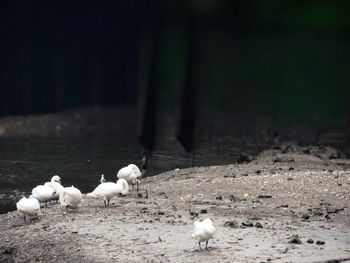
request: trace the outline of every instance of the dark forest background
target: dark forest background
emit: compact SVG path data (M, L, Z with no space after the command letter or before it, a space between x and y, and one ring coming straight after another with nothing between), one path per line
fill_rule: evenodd
M142 0L118 1L30 1L4 1L0 10L0 59L1 63L0 82L0 116L31 114L54 113L86 106L128 105L138 110L138 132L142 142L152 147L157 114L172 113L175 117L172 123L175 127L174 134L186 148L193 149L192 137L200 128L199 123L214 124L213 120L223 116L223 123L231 123L229 129L224 125L216 126L219 131L212 128L209 136L224 134L238 136L233 129L261 129L261 124L257 124L257 117L267 116L264 128L268 127L271 136L290 135L288 123L297 130L301 122L310 126L317 134L308 142L314 142L324 130L333 132L337 143L349 146L350 80L350 2L337 0L303 1L258 0L244 1L213 0L199 1ZM291 134L304 138L303 131Z

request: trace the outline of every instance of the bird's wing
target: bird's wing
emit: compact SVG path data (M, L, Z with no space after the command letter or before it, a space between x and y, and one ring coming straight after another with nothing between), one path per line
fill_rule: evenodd
M114 183L108 182L106 183L104 183L97 186L92 193L93 195L98 197L99 196L102 194L104 194L108 192L113 188L111 187L115 184Z
M199 234L200 235L203 231L202 223L198 221L196 221L195 220L193 229L192 233L192 237L196 238Z
M133 171L129 168L131 167L125 167L121 168L118 172L117 177L120 178L125 178L129 176L132 172Z

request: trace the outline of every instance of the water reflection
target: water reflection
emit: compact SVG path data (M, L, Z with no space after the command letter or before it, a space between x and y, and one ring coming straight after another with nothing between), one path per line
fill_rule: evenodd
M55 174L59 174L62 178L62 184L66 186L74 185L84 192L90 191L95 186L99 183L100 175L103 173L108 180L114 181L119 168L129 163L133 163L140 164L141 154L140 146L137 141L114 137L104 138L81 138L77 139L49 138L11 139L0 138L0 214L15 209L15 203L21 195L28 194L34 186L41 184L49 180Z

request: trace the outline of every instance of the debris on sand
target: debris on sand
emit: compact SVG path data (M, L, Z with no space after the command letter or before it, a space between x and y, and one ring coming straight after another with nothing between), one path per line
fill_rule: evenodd
M316 216L322 216L324 214L321 209L322 208L313 208L312 211L313 215Z
M199 216L199 214L198 213L193 211L189 211L189 214L194 218Z
M238 223L234 220L230 220L232 221L226 221L224 224L225 227L236 228L238 228Z
M298 235L292 235L290 239L289 243L296 244L302 244L302 242Z
M262 195L258 195L258 198L263 199L264 199L272 198L272 195L268 195L260 194Z
M306 213L302 215L302 219L305 220L311 219L310 218L310 214L308 213Z
M236 176L237 175L233 174L228 175L226 174L222 177L227 178L236 178Z
M316 240L316 244L319 245L324 245L325 243L325 241L318 240L317 242Z
M216 200L222 200L222 196L221 195L217 195L219 196L216 196Z
M5 245L1 247L2 252L3 254L10 255L14 252L15 248L13 246L9 245Z
M313 244L314 242L314 240L310 238L308 238L306 242L310 244Z
M330 207L326 207L326 210L328 214L335 213L340 212L338 211L343 211L344 209L345 208Z
M256 228L263 228L263 225L259 222L258 221L255 225Z
M233 202L237 202L242 201L242 199L236 196L232 195L230 195L229 198L229 200Z
M287 208L290 206L287 204L283 204L278 206L277 205L276 209L281 208Z
M166 199L168 198L167 194L165 192L161 192L157 195L162 196Z
M243 222L242 221L242 226L245 227L253 227L254 226L252 222L248 220L247 220Z

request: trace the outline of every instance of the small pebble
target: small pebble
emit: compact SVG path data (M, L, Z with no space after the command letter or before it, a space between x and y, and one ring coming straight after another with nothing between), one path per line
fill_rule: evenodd
M225 227L236 228L238 227L238 225L236 221L234 220L230 221L226 221L224 224Z
M299 237L298 235L293 235L290 239L289 243L298 244L302 244L302 242Z
M242 226L249 227L253 227L254 226L253 223L248 220L243 222L242 221Z
M302 217L304 220L308 220L310 217L311 216L307 213L305 214L303 214Z
M256 228L263 228L263 225L259 222L258 221L255 225Z
M314 243L314 240L310 238L308 240L307 238L307 243L312 244Z

